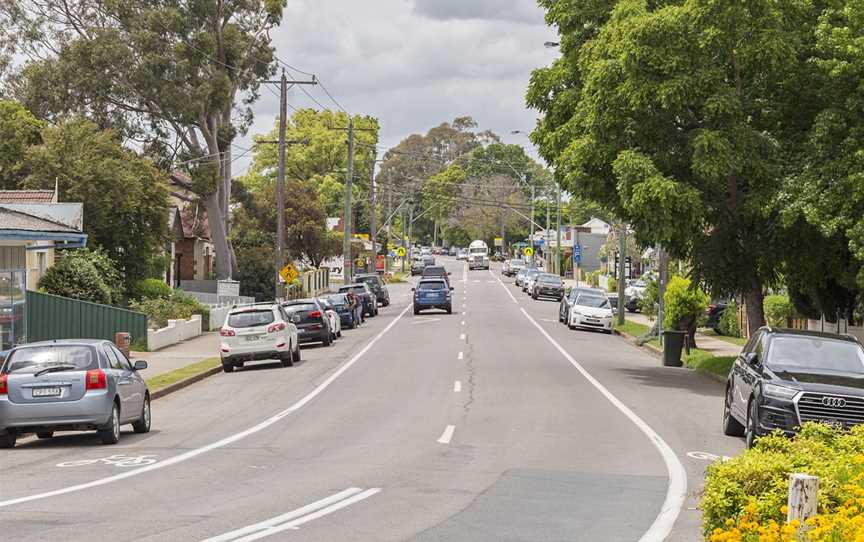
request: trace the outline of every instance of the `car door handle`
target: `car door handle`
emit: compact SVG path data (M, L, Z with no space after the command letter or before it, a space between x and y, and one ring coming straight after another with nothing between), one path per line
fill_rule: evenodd
M122 385L126 385L131 384L131 379L126 377L118 379L118 383Z

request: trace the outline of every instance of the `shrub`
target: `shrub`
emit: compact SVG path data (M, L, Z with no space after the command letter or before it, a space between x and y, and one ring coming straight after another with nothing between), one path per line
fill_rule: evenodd
M55 265L48 269L39 282L38 287L43 291L50 294L102 304L118 304L122 297L122 283L119 279L120 275L109 258L102 253L82 249L68 252Z
M718 325L718 332L722 335L733 337L740 337L741 335L738 319L738 309L737 304L733 299L727 306L720 318Z
M609 276L608 278L607 276L607 291L611 293L617 292L617 281L613 276Z
M773 522L780 525L784 524L788 487L788 476L792 471L805 473L820 477L819 500L819 513L827 515L839 513L848 500L858 501L864 492L864 426L858 426L846 432L833 429L824 424L806 423L798 436L792 439L776 433L759 439L755 447L732 459L716 463L708 467L705 487L701 504L704 532L716 541L737 539L721 537L746 523L767 527ZM814 538L812 531L808 540L851 540L856 538ZM828 523L827 518L813 523Z
M763 302L765 317L768 324L775 327L789 327L789 321L797 316L796 310L787 296L779 295L770 295L765 298Z
M159 279L151 278L147 278L136 282L130 295L134 299L152 299L167 298L171 296L172 290L165 282Z
M673 276L667 286L664 298L664 328L682 331L694 331L700 320L704 317L704 313L709 301L708 295L697 287L693 287L689 279L678 276Z
M651 279L646 282L646 288L643 296L639 301L639 310L650 319L653 320L657 312L657 306L659 298L659 281Z
M168 297L145 298L130 303L131 309L147 314L150 327L155 329L166 327L169 320L182 319L188 319L195 314L200 314L202 318L202 326L206 330L209 320L209 308L200 304L195 298L175 289Z

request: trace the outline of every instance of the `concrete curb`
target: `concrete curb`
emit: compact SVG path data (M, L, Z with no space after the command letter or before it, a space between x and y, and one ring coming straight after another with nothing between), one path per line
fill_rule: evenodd
M206 370L200 373L191 376L151 393L151 401L165 396L180 390L204 379L223 372L221 365Z
M613 329L613 334L617 335L635 347L647 352L659 358L662 358L663 351L649 344L638 345L636 342L637 338L628 334ZM717 382L722 383L726 383L726 378L716 374L709 372L691 368L686 365L682 365L682 368L688 369L697 374L705 376Z

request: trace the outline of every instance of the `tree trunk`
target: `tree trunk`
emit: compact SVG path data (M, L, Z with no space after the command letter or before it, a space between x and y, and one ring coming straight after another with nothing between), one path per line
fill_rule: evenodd
M765 325L764 308L763 306L764 296L761 283L758 279L754 278L751 287L743 292L743 296L746 310L748 330L749 330L749 337L761 327Z
M225 229L225 223L221 211L219 190L204 198L204 202L208 215L208 220L211 232L211 241L213 242L215 253L215 259L214 266L217 279L227 279L233 277L233 250L227 237Z

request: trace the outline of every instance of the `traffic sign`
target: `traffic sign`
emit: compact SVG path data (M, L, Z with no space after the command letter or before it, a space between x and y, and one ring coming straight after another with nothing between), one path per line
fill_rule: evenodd
M401 258L405 256L406 252L405 248L403 247L398 247L396 250L396 254Z
M534 252L533 248L531 247L527 247L523 249L523 254L528 257L529 257L533 256Z
M299 273L291 263L287 264L281 269L279 274L286 283L290 283L298 277L299 277Z
M495 237L494 240L494 246L498 247L503 246L503 238L501 237Z
M573 251L573 261L576 263L581 263L582 251L582 246L578 244L574 246Z

